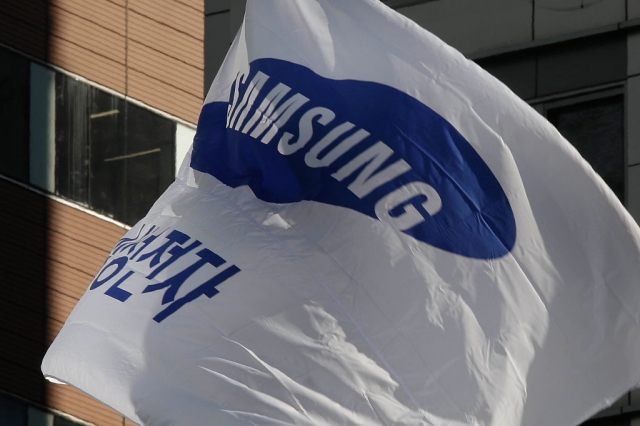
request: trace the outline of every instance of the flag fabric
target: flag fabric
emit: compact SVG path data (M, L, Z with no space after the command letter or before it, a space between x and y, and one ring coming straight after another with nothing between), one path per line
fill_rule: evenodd
M42 366L45 376L73 385L142 425L435 425L572 426L585 419L640 382L640 229L600 178L548 122L494 78L422 28L375 0L248 0L244 23L205 100L193 146L175 181L149 212L115 247L47 353Z

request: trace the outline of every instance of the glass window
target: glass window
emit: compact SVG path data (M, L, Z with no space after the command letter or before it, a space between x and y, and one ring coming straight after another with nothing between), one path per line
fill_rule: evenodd
M567 140L569 140L611 188L620 200L624 202L625 185L624 164L624 104L622 95L618 95L555 108L548 109L547 114L549 121L554 124Z
M19 400L0 394L0 424L3 426L25 426L26 422L26 405Z
M217 6L208 2L206 8L212 11L205 18L205 43L206 49L204 49L205 75L205 80L204 84L205 96L220 68L232 42L231 25L231 14L229 10L223 11L221 8L229 4Z
M1 131L0 136L0 173L25 182L29 182L29 75L29 61L19 56L0 49L0 127Z
M72 421L62 417L56 416L54 424L54 426L78 426L78 423Z
M56 193L65 197L86 205L88 204L88 139L87 134L88 120L83 117L88 110L89 86L63 75L57 74L56 79L56 122L55 126L56 154Z
M432 1L436 1L434 0L383 0L383 4L384 3L393 8L398 8L411 6Z
M154 202L174 179L176 123L148 110L63 75L58 75L56 86L56 192L60 195L84 204L97 211L111 216L124 223L133 224L143 217Z
M43 411L33 407L29 407L27 412L28 416L27 426L54 426L54 415Z

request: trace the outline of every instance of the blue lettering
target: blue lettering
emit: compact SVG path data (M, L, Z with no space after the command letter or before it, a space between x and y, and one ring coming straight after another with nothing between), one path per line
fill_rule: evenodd
M301 65L276 59L262 58L251 62L249 73L238 77L232 89L233 97L227 102L213 102L203 106L193 148L191 168L215 177L232 188L248 185L258 199L274 203L290 203L309 200L347 208L384 222L415 239L447 251L472 258L493 259L505 256L514 247L517 231L514 215L508 198L494 174L473 147L455 127L421 101L392 87L368 81L326 79ZM426 203L406 203L416 195L426 196ZM398 206L398 215L389 213ZM291 101L291 109L283 109Z
M158 248L147 253L140 255L136 262L142 262L150 258L150 266L154 267L160 263L162 257L169 248L174 244L184 244L191 238L180 231L174 230L166 236L167 242Z
M166 304L170 302L174 301L176 295L181 286L197 271L207 263L217 268L225 262L221 257L207 249L203 249L196 254L201 258L193 264L174 276L161 283L149 285L144 289L143 293L147 293L157 291L165 288L167 289L162 300L162 304Z
M183 256L198 247L203 243L197 240L185 248L179 245L172 248L169 252L170 258L162 264L155 269L151 274L146 277L149 279L154 279L157 275Z
M210 298L218 294L217 286L241 271L237 266L231 266L223 271L200 286L188 293L183 297L173 302L153 318L158 324L187 304L195 300L200 296L204 295Z
M128 249L128 254L143 240L157 228L156 226L151 226L143 236L142 233L147 225L142 225L136 236L132 238L124 238L119 241L117 245L113 248L112 254L122 252Z
M205 247L195 253L198 259L181 271L162 282L148 285L143 289L142 294L158 291L165 290L162 300L162 305L169 305L153 319L159 323L190 302L203 295L211 298L218 293L217 286L241 270L233 264L220 272L219 268L227 262L223 258ZM90 286L90 290L94 290L109 282L115 281L103 294L124 303L132 296L131 292L120 287L136 274L137 270L130 270L121 275L129 261L133 259L154 241L166 231L154 234L159 228L155 226L148 228L143 224L136 236L131 238L127 237L120 240ZM137 262L141 262L149 259L150 268L156 267L146 276L147 280L152 280L163 271L169 271L176 262L202 245L201 241L193 240L190 244L184 245L192 238L187 235L174 229L165 237L166 241L160 246L140 256ZM215 275L202 284L189 291L182 297L176 300L177 293L187 281L206 265L212 266L215 270ZM130 255L116 257L114 253L125 253ZM169 258L161 262L166 254Z
M116 259L112 259L110 263L108 258L107 260L108 264L106 263L96 277L90 286L90 291L98 288L113 278L120 273L127 263L129 259L125 256ZM101 277L110 269L115 265L115 269L105 278Z
M118 287L122 284L135 272L130 271L121 278L112 286L105 292L105 294L124 303L132 294Z

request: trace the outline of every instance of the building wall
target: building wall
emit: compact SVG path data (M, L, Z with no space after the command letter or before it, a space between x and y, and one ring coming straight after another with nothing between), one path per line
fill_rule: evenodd
M627 84L627 138L628 144L627 157L629 190L628 195L628 209L634 217L637 222L640 223L640 120L637 119L640 117L640 29L634 29L628 33L628 64L627 73L628 77Z
M485 0L471 4L462 0L438 0L407 7L400 7L398 11L416 22L482 65L504 82L519 95L535 106L551 99L560 99L572 96L578 91L598 91L609 85L617 85L625 95L625 163L626 189L625 204L636 221L640 222L640 121L636 119L640 114L640 0L569 0L562 2L551 0L535 0L516 2L505 0Z
M55 192L55 155L50 152L53 131L42 129L55 126L51 95L55 67L88 80L87 85L102 86L182 120L176 126L176 165L180 162L194 135L189 123L196 123L203 97L217 71L242 21L244 0L93 0L23 0L2 3L0 18L0 44L33 58L32 66L46 76L37 79L39 95L27 103L32 118L30 171L20 184L0 177L0 197L11 202L0 203L0 392L25 401L30 411L36 408L51 420L47 407L99 425L122 425L125 420L112 410L69 387L47 384L39 370L42 356L126 226L93 214L74 204L46 194ZM605 90L624 93L626 121L624 159L625 203L636 220L640 221L640 121L636 118L640 112L640 0L533 0L529 1L487 0L470 2L462 0L438 0L421 3L410 1L393 1L398 10L481 64L544 114L547 105ZM639 391L628 393L602 414L598 424L630 424L640 402ZM620 419L618 423L601 423L607 418Z
M636 221L640 222L640 120L635 119L640 113L640 0L528 0L515 2L510 0L488 0L469 2L465 0L433 0L427 1L391 0L385 2L486 68L524 99L544 113L544 104L570 96L614 86L624 93L625 113L625 204ZM246 0L205 0L205 87L210 85L239 27Z
M80 419L100 425L123 425L122 416L71 387L54 385L44 381L40 368L40 364L46 350L63 325L67 317L101 266L112 248L126 230L123 226L88 213L74 206L36 192L10 181L0 179L0 193L3 199L12 201L0 204L0 336L0 383L0 389L45 406L67 413Z
M26 0L2 3L3 12L0 16L0 42L48 63L52 64L195 124L203 101L204 46L203 2L170 0L96 0L89 2L78 0Z
M537 41L551 41L555 38L564 37L577 38L582 33L597 30L607 30L607 26L614 26L640 16L640 10L637 0L568 0L560 2L556 0L528 0L516 2L505 0L485 0L471 4L462 0L436 0L413 6L400 8L397 10L465 54L472 57L485 56L499 49L515 48L520 49L523 43Z
M23 75L27 78L20 86L27 88L21 95L19 132L0 135L0 183L0 198L8 201L0 203L0 425L6 412L15 414L30 426L69 424L64 418L108 426L131 424L116 412L69 386L54 385L45 381L40 370L42 357L113 247L128 227L121 223L93 213L81 202L59 198L56 180L59 176L57 144L67 142L60 131L59 79L68 79L84 91L97 93L122 106L122 99L140 114L171 122L175 152L169 173L175 173L192 141L204 94L204 5L202 1L174 0L22 0L2 3L0 18L0 56L17 58L12 77ZM86 124L81 123L70 129L76 132Z
M624 177L625 190L621 197L634 219L640 224L640 112L640 0L535 0L516 2L505 0L487 0L472 3L461 0L436 0L397 10L430 31L478 63L503 82L545 116L553 106L578 104L585 99L596 99L619 94L624 96L624 112L623 159L619 166ZM584 425L597 426L640 425L640 390L636 389L627 393Z
M522 1L502 0L469 1L465 0L384 0L387 4L439 37L485 68L541 113L547 115L556 108L580 104L598 99L623 98L624 124L619 166L624 188L618 195L636 221L640 223L640 96L640 0L526 0ZM244 9L245 0L205 0L205 43L207 51L205 67L207 86L212 80L240 24L238 18ZM640 425L640 390L632 390L586 424L591 425ZM214 43L208 38L225 41Z

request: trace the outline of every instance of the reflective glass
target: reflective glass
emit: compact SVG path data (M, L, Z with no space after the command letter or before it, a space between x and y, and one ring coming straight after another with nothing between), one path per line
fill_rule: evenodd
M569 140L616 194L620 200L624 202L624 108L623 95L601 99L548 110L548 118L555 125L565 138Z
M111 94L59 74L57 78L56 135L56 191L60 195L86 205L94 210L108 215L124 223L133 224L143 217L154 202L174 179L176 123L146 109L133 104Z
M28 183L29 177L29 69L30 65L28 60L12 53L0 49L0 173Z
M62 417L56 416L54 424L54 426L79 426L79 424L77 423Z
M0 394L0 425L5 426L26 426L26 405L19 400Z

